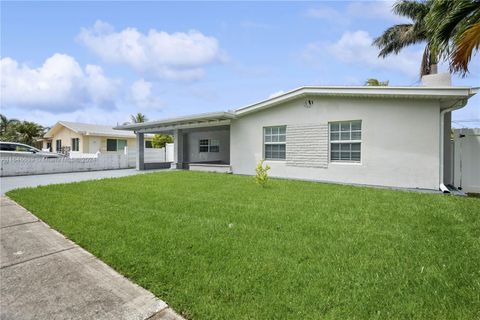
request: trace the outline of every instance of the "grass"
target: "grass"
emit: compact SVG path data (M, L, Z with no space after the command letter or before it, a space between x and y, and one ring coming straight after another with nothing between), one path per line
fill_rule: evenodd
M480 199L284 180L271 180L268 188L262 188L255 184L252 177L190 172L166 172L10 191L8 195L52 226L126 276L152 292L186 317L193 319L478 319L480 315Z

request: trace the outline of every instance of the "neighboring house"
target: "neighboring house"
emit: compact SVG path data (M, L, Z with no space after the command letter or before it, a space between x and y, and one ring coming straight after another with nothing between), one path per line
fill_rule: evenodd
M452 184L450 131L451 133L451 111L464 107L468 99L477 92L479 88L463 87L452 87L444 75L432 75L425 78L423 87L372 87L332 86L302 87L278 96L232 111L205 114L119 126L114 129L137 132L137 141L143 142L144 134L165 133L174 135L174 162L171 167L195 170L228 171L238 174L253 175L258 162L263 160L271 166L270 175L276 177L398 187L446 190L446 184ZM144 170L143 148L139 147L137 169Z
M63 121L59 121L49 130L45 134L42 140L42 149L48 149L53 152L62 153L72 152L89 153L120 153L124 152L124 148L127 147L133 150L136 148L136 137L134 133L115 130L110 126L80 123ZM144 142L146 147L151 148L151 139L153 135L149 135L147 140Z

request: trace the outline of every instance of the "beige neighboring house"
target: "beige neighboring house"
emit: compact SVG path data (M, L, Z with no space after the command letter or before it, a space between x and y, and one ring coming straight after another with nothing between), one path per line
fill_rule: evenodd
M53 152L62 153L72 152L87 153L119 153L124 152L125 147L131 150L135 150L136 144L136 136L133 132L129 132L114 130L111 126L62 121L59 121L45 134L42 140L42 149L48 149ZM145 148L151 148L153 135L149 135L145 140Z

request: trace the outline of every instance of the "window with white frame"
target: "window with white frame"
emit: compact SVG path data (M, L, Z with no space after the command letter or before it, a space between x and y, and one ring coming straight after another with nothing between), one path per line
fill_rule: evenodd
M264 160L286 160L286 126L278 126L274 127L264 127Z
M219 152L219 147L220 143L219 140L211 139L213 140L209 140L210 144L209 145L209 152Z
M124 149L127 145L127 140L115 139L107 139L107 151L123 151Z
M332 122L330 124L330 161L335 162L360 162L361 158L361 120L352 121Z
M61 152L62 146L62 141L61 139L57 139L56 142L56 150L57 152Z
M72 145L72 151L79 151L79 138L73 138L71 139Z
M220 147L220 143L219 140L213 139L200 139L199 142L199 151L200 153L213 152L219 152Z

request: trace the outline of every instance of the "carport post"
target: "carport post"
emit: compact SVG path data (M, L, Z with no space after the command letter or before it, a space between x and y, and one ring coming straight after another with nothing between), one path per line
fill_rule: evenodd
M142 133L136 132L137 147L136 158L136 169L139 170L145 170L144 155L144 133Z
M174 138L174 161L171 165L172 170L173 169L183 169L183 133L181 129L175 129L173 134Z

